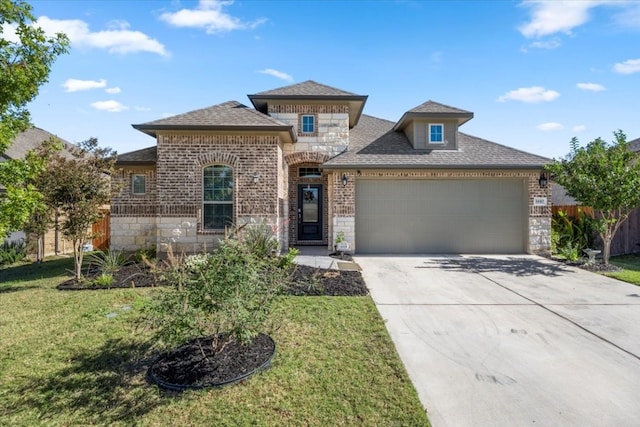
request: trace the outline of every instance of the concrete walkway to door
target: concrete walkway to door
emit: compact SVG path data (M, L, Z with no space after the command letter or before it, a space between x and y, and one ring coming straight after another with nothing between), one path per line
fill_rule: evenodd
M434 427L457 426L640 426L640 287L533 256L412 256L404 257L356 256L365 280Z

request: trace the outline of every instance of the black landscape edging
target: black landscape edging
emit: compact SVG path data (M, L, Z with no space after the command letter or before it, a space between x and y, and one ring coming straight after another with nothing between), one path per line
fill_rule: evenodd
M152 363L147 372L147 379L151 382L166 390L181 392L187 390L198 390L206 388L220 388L240 382L247 379L252 376L261 371L268 369L276 353L276 344L272 337L268 335L261 334L268 338L273 345L273 351L269 358L259 366L253 370L237 377L229 380L218 383L209 383L200 385L196 384L175 384L162 380L155 375L153 371L155 366L167 353L164 354L158 358Z

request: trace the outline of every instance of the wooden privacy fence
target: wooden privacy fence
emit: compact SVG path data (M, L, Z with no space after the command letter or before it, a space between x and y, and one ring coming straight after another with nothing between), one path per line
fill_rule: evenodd
M640 252L640 208L635 208L630 214L627 220L621 225L612 242L611 247L611 254L613 256ZM592 207L570 205L564 206L552 206L552 214L556 214L560 210L566 212L568 216L577 217L579 210L591 216L594 215ZM597 238L597 245L602 245Z
M92 232L94 236L92 243L94 250L108 250L110 243L110 212L107 211L102 219L92 225Z

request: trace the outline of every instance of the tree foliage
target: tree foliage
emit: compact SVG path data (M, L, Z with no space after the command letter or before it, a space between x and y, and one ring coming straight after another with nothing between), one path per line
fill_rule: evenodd
M91 226L104 215L103 209L109 202L117 190L111 186L110 177L115 170L115 152L109 148L100 148L96 138L92 138L79 144L77 148L70 149L73 156L69 158L56 154L52 157L46 170L41 174L36 183L39 190L43 195L45 203L58 214L61 221L61 231L73 244L75 263L75 274L77 279L81 280L81 270L83 255L83 244L92 237Z
M48 38L43 30L33 25L35 20L31 13L32 7L22 0L0 0L0 155L5 152L17 134L27 129L30 125L30 117L26 105L36 97L41 85L47 82L51 67L56 58L67 51L68 39L63 33ZM4 237L10 232L21 228L31 213L38 205L40 197L29 181L35 177L43 166L43 162L32 156L25 159L14 159L0 162L0 184L6 188L6 192L0 199L0 237Z
M567 193L583 205L592 207L596 214L596 227L603 243L603 262L608 265L611 243L621 224L626 220L633 209L640 205L640 164L638 155L630 150L625 133L619 130L614 132L614 141L610 143L598 138L583 147L579 146L578 140L574 137L571 142L571 151L564 159L554 161L548 167L555 181L564 187Z

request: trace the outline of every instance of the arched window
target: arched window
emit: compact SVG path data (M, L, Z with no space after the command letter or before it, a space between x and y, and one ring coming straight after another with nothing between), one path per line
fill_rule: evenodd
M207 166L203 170L203 215L202 222L204 230L212 230L223 229L233 223L233 168L222 165Z

